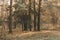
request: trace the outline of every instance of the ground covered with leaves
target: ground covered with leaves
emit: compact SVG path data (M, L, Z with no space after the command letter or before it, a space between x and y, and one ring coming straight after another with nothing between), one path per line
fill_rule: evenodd
M60 40L60 32L58 31L46 31L42 30L44 31L34 32L30 32L18 33L14 33L5 35L1 37L0 36L0 40Z

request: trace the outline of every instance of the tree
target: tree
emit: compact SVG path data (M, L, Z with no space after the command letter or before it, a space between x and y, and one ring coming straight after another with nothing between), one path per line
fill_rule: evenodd
M15 17L13 17L17 20L14 20L18 23L20 19L20 23L22 24L22 30L26 30L25 29L27 30L27 25L28 21L27 23L28 18L26 18L28 13L27 12L29 9L30 4L29 7L26 3L25 5L25 2L22 3L19 1L18 0L14 6L15 10L14 13ZM30 16L30 11L29 14ZM20 0L22 1L24 0ZM19 19L19 20L18 21L18 19ZM28 25L29 25L29 24L28 23Z
M43 21L47 23L51 23L53 25L51 26L56 26L58 18L57 15L54 14L57 14L57 8L58 8L56 4L56 2L52 1L53 2L47 1L46 1L42 7L41 13L43 13L41 15L46 17L42 18L42 22ZM58 0L56 0L56 1L57 1ZM45 4L46 4L46 5L45 6ZM53 10L54 10L54 11L53 12Z
M36 31L36 12L35 14L36 10L35 5L35 0L34 0L33 4L34 2L34 31Z
M38 15L38 28L37 26L38 29L36 30L40 31L40 16L41 10L40 12L41 6L41 1L43 0L39 0L39 4L38 8L39 6Z
M10 0L10 11L9 22L9 33L12 33L12 0Z
M31 27L32 27L31 22L31 0L29 0L29 16L28 14L29 18L29 26L30 32L32 30Z

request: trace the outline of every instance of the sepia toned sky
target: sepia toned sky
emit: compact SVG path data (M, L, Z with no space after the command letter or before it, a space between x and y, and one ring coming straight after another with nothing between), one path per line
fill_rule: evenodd
M8 5L10 5L10 0L8 0Z

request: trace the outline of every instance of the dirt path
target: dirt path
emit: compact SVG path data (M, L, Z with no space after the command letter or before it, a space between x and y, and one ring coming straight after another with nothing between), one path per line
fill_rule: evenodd
M10 34L7 36L8 40L60 40L60 31L40 31L38 32L27 32L19 34L13 34L15 35L11 34ZM8 39L8 37L9 37L9 38Z

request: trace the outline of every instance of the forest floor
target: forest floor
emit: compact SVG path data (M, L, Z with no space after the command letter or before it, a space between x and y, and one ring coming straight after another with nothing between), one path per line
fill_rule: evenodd
M8 34L6 35L4 40L60 40L60 31L51 31L49 30L45 31L47 30L42 30L42 31L30 32L22 32L24 33L20 32L16 32L11 34Z

